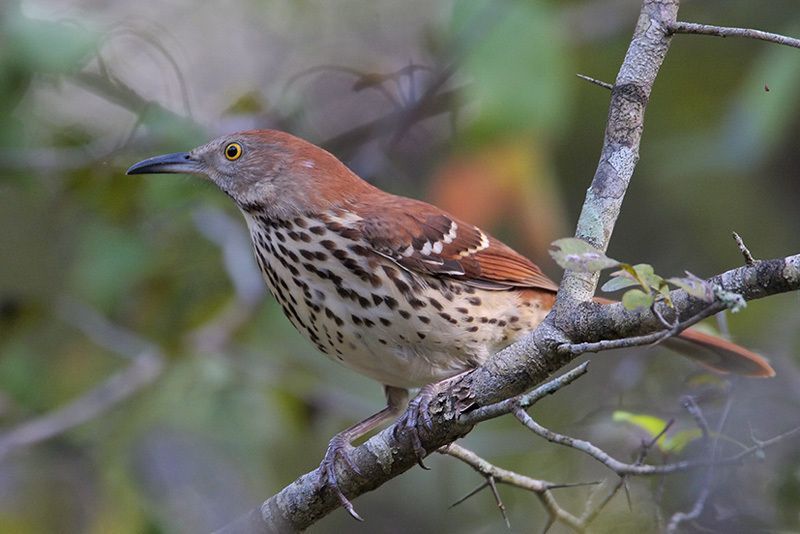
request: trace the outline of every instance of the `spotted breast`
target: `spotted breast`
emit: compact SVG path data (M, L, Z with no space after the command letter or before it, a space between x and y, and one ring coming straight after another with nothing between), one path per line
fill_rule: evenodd
M389 240L371 239L366 219L351 212L341 211L279 219L245 211L258 265L271 292L292 324L323 353L349 367L386 385L402 388L417 387L443 379L475 367L540 322L551 305L544 295L521 291L508 291L509 286L501 281L485 281L468 284L455 279L465 274L464 263L440 257L443 248L457 241L459 227L457 221L441 216L431 222L430 238L417 237L401 248ZM488 245L490 238L478 229L475 238L460 255L460 260Z

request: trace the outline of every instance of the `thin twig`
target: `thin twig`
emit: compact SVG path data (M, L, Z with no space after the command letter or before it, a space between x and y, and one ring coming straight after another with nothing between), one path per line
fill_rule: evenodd
M612 349L625 348L648 345L655 345L677 335L681 332L708 317L725 309L726 305L720 302L714 302L706 308L687 320L676 323L670 328L645 335L618 339L579 343L574 344L568 343L563 344L558 348L559 352L577 355L589 352L598 352ZM663 323L663 316L656 314Z
M588 372L589 361L586 361L569 371L541 385L530 392L519 396L476 409L462 417L462 421L468 424L474 424L510 413L518 407L528 408L543 398L554 393L573 382Z
M646 464L640 465L623 462L613 457L608 453L588 441L559 434L540 425L524 410L520 408L514 412L515 417L525 426L536 434L551 442L573 448L586 454L598 461L620 476L628 474L648 476L681 472L700 466L715 465L734 465L739 463L742 459L795 434L800 432L800 427L790 430L763 442L759 442L754 445L728 457L712 462L705 460L686 460L667 464L657 465Z
M800 39L790 37L779 34L753 29L719 26L695 23L677 21L669 25L669 31L672 33L708 35L723 37L740 37L766 41L796 48L800 48Z
M485 487L492 487L496 501L508 525L508 522L504 508L496 492L495 482L511 485L532 492L537 495L549 514L551 519L562 523L580 532L584 527L581 521L573 515L560 507L556 500L548 491L562 487L572 487L585 484L558 484L525 476L518 473L501 468L487 461L468 449L456 444L452 444L448 446L440 448L438 452L457 458L471 467L486 478L486 482L458 502L462 502Z

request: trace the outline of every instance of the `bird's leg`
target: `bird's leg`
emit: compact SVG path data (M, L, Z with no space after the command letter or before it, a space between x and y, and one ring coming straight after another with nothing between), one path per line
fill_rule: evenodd
M356 520L363 520L356 512L352 504L342 492L338 484L336 472L336 459L341 459L352 471L361 476L360 472L350 457L350 452L353 448L352 442L365 435L385 422L394 418L408 405L408 390L389 386L384 386L387 402L387 406L379 412L335 435L330 441L324 458L320 466L325 483L337 496L341 504Z
M422 446L419 431L420 423L426 430L430 431L432 427L432 418L429 409L432 401L438 393L446 388L448 384L458 380L464 375L472 371L471 369L441 381L423 386L416 397L409 402L408 408L395 427L395 438L398 431L407 432L409 436L420 466L424 469L430 469L422 462L428 453Z

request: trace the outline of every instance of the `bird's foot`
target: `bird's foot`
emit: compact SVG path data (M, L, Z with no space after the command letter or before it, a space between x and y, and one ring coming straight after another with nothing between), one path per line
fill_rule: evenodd
M435 397L438 391L435 384L430 384L421 388L419 394L409 402L407 410L399 420L395 427L395 437L399 438L399 433L407 433L410 439L416 455L418 464L424 469L430 469L422 462L428 453L422 445L420 437L420 427L422 426L427 431L432 430L432 419L429 411L431 402Z
M354 448L350 443L348 437L343 432L334 436L330 441L323 460L320 465L322 477L330 491L333 491L342 506L354 518L359 521L363 521L348 498L344 495L339 486L336 473L336 464L337 460L342 460L357 476L362 477L361 473L351 458L350 453Z

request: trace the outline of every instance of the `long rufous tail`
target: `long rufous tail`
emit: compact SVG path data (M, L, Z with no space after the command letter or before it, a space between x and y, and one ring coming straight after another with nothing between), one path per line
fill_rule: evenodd
M765 358L745 348L718 337L691 329L687 329L678 336L668 339L664 343L667 347L718 372L729 373L752 377L773 377L776 373Z
M765 358L743 347L719 337L689 328L677 336L665 340L663 344L670 349L699 363L715 371L723 373L731 373L751 377L758 377L765 378L774 376L775 372ZM614 301L600 297L595 297L595 301L602 304L613 304Z

